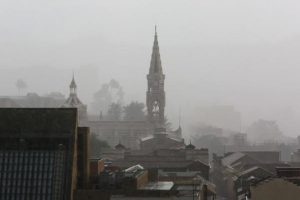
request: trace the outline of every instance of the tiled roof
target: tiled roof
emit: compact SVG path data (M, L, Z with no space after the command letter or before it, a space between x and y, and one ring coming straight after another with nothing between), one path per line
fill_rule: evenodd
M240 159L245 156L245 154L238 152L234 152L236 153L233 153L227 156L222 159L222 163L225 167L226 166L232 165L232 164Z
M63 107L74 107L83 106L82 102L80 100L77 96L76 94L70 94L70 95L66 101L63 105Z
M138 164L148 169L151 168L184 168L194 163L201 163L201 164L206 166L209 167L208 165L200 161L170 161L166 160L164 161L160 160L152 161L129 161L124 159L120 159L120 160L113 161L112 165L115 166L117 166L121 168L126 168Z

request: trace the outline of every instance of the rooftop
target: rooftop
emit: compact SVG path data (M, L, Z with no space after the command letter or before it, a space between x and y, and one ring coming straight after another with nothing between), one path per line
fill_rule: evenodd
M245 154L238 152L234 152L236 153L233 153L227 156L222 159L222 164L226 166L232 165L232 164L240 159L245 156Z
M0 137L30 137L36 135L43 137L50 137L54 135L59 137L63 137L65 135L69 135L75 131L77 120L77 110L73 108L0 108Z
M172 182L166 181L164 182L150 182L146 185L140 188L140 190L155 190L166 191L171 190L174 185L174 183Z

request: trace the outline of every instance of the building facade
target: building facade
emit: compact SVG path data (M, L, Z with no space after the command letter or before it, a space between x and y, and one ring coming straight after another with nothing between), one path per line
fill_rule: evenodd
M77 118L77 110L73 108L2 108L0 111L0 200L19 199L30 200L34 199L57 200L72 200L74 191L78 188L83 188L87 185L88 169L87 155L89 146L85 143L88 139L88 128L84 128L78 129Z

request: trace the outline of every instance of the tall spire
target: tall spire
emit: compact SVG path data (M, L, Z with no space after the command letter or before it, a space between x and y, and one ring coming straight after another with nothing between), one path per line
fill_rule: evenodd
M161 62L159 49L158 40L157 31L157 27L155 24L155 33L153 46L151 60L149 74L163 74Z
M148 84L148 88L146 100L148 116L148 120L157 127L163 127L165 122L164 118L165 100L164 84L165 76L163 73L159 49L157 32L157 28L155 25L155 32L151 58L149 73L147 76Z
M75 80L74 71L73 74L71 82L69 86L70 88L70 93L68 98L64 104L63 107L74 107L81 106L83 105L77 96L77 86Z
M72 80L70 84L70 92L71 94L75 94L76 92L77 87L74 76L74 71L73 74Z

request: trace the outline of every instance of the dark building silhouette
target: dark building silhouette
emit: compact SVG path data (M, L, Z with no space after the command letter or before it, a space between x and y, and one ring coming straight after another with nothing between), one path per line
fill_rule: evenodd
M87 127L78 127L77 132L77 188L81 189L85 189L89 187L90 167L90 159L89 161L90 155L90 135L89 128Z
M38 94L34 93L27 93L27 95L23 96L1 96L0 99L0 107L3 108L15 108L19 107L20 108L24 107L24 108L28 107L33 108L49 108L60 107L65 101L65 100L64 96L60 96L59 94L55 96L56 93L52 93L48 95L44 96L39 96Z
M89 169L87 160L88 150L88 128L78 128L77 117L77 109L71 108L2 108L0 111L0 199L18 199L31 200L35 199L56 200L66 200L73 199L73 192L78 188L83 188L87 186L88 169Z

